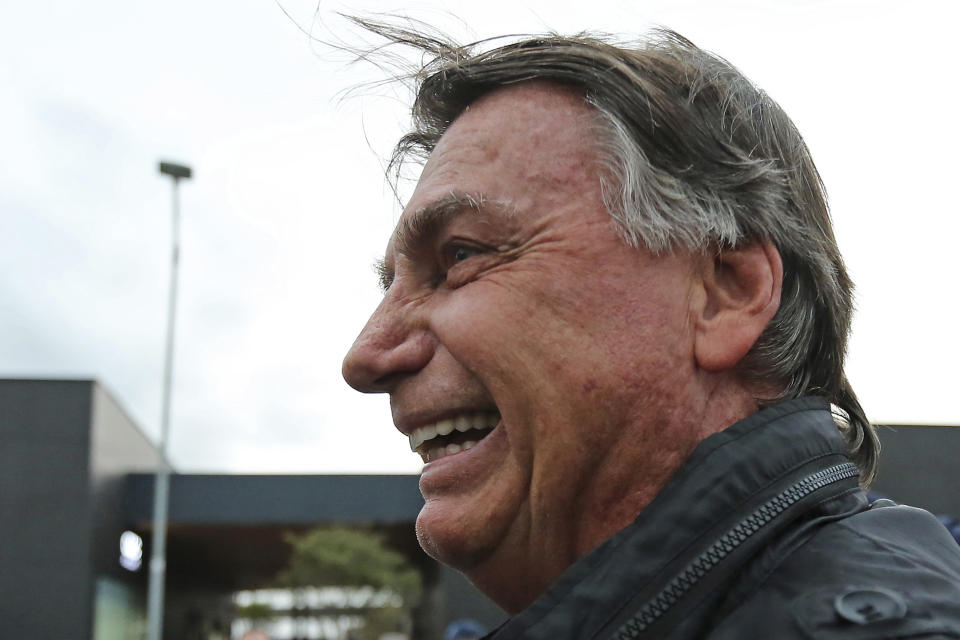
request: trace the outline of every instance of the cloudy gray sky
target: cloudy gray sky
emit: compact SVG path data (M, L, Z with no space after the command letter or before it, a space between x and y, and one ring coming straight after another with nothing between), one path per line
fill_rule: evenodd
M960 143L956 118L955 4L948 0L615 1L493 0L486 2L344 3L171 0L162 4L123 0L5 4L0 15L0 377L97 377L152 438L159 432L160 390L169 253L170 184L155 172L160 157L190 163L197 178L182 187L183 247L171 444L172 461L180 470L248 472L416 472L420 465L390 422L386 400L354 394L339 378L341 358L379 297L371 266L400 211L382 177L382 162L406 121L405 92L399 87L365 88L344 99L343 91L383 78L381 73L306 37L361 39L336 13L402 12L471 39L504 33L597 30L632 36L656 25L669 26L738 65L786 108L807 138L829 189L839 242L859 288L848 372L870 416L877 422L960 424L956 397L958 345L955 246L960 230L955 184Z

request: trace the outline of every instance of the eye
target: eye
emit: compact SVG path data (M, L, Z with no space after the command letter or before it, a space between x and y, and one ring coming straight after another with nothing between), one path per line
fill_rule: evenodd
M451 264L455 264L466 260L471 257L480 253L480 250L475 248L463 246L457 246L452 249L453 252L451 258Z
M441 280L452 286L459 286L470 280L475 270L470 266L463 263L475 264L471 258L488 253L484 248L460 242L451 242L443 248L441 259ZM461 269L460 264L465 264Z
M459 242L452 242L442 248L442 261L444 269L448 269L471 258L484 252L484 250L476 246Z

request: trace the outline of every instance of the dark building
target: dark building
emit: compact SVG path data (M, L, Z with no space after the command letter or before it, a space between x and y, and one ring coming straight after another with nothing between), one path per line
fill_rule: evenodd
M152 512L153 476L159 457L154 446L101 386L90 380L0 380L0 620L2 637L59 640L117 640L143 637ZM236 592L268 588L291 554L283 535L331 524L361 527L381 534L392 549L402 552L421 574L425 591L415 615L416 638L439 639L450 620L469 617L493 626L503 619L503 613L456 573L440 566L420 550L412 527L422 504L416 476L326 475L176 475L171 476L164 637L178 640L196 636L213 626L229 633ZM142 568L132 572L120 565L120 538L128 530L142 541Z
M102 387L90 380L0 380L0 621L3 637L43 640L117 640L143 637L146 584L152 513L152 472L158 460L157 450ZM228 634L235 621L237 593L264 593L291 554L283 535L331 523L379 532L391 548L404 554L423 577L424 595L414 615L414 636L419 640L440 640L445 624L466 616L492 626L504 618L502 613L459 575L433 562L418 548L412 525L422 504L415 476L235 475L174 475L171 481L165 621L166 639L208 638L212 628ZM938 514L960 515L960 484L956 461L960 454L960 428L905 426L879 428L884 447L876 490L896 500L927 508ZM142 541L143 568L137 570L121 567L120 538L126 530L130 541Z
M0 380L0 540L0 619L5 637L67 639L92 637L95 610L102 611L125 599L136 600L137 596L124 569L118 565L118 538L126 526L122 506L125 474L156 468L157 451L103 389L91 381L44 381Z

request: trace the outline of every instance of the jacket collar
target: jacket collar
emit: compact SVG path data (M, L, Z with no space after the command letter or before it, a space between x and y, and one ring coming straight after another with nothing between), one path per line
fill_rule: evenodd
M795 399L763 410L702 441L681 468L631 525L618 533L572 565L541 597L489 637L501 640L516 638L588 638L611 627L636 600L638 594L655 592L673 576L673 572L722 533L750 505L816 469L845 460L846 445L831 416L828 401L817 397Z

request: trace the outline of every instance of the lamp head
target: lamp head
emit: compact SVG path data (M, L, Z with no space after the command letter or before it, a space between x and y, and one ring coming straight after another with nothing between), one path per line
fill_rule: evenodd
M192 177L192 172L191 168L185 165L169 162L160 161L159 168L160 173L171 176L175 179L179 179L181 178L188 179Z

